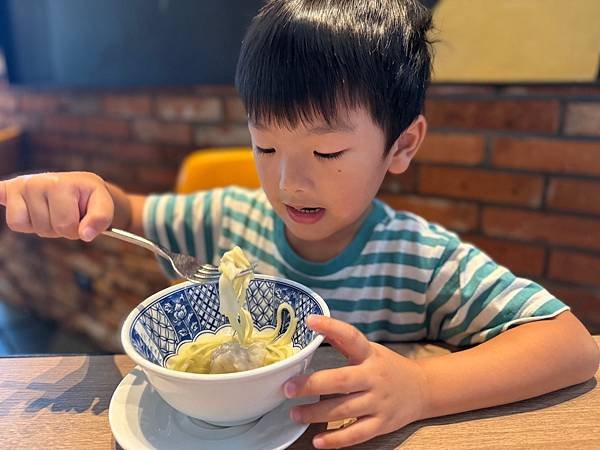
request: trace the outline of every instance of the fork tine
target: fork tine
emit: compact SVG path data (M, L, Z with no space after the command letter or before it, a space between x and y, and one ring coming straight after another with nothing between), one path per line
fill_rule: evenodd
M215 265L205 264L202 266L187 279L194 281L202 283L217 281L219 280L221 273ZM253 263L251 268L249 268L237 274L236 278L251 273L256 269L257 265L256 263Z

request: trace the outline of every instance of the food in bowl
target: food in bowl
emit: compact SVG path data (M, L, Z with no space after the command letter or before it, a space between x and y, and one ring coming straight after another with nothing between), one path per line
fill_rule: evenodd
M186 415L220 426L230 426L246 423L256 419L277 407L286 400L282 387L286 381L306 370L314 353L325 338L306 326L306 318L312 314L330 316L329 310L325 302L318 294L302 284L283 278L256 273L247 286L246 308L251 315L255 329L260 331L274 328L277 321L277 310L281 304L286 303L292 308L297 320L296 329L291 337L294 354L282 360L262 367L239 372L219 374L202 374L177 371L166 368L166 362L184 344L199 339L201 335L212 335L229 326L228 318L220 312L218 282L203 284L188 282L169 287L150 296L133 309L124 322L121 333L121 339L125 352L144 372L149 383L170 406ZM289 317L286 313L282 320L282 330L288 330Z
M220 313L228 317L230 327L223 328L215 334L204 334L192 342L184 343L175 354L166 361L166 368L193 373L212 374L237 372L265 366L284 359L294 354L296 350L292 344L292 336L296 329L297 321L293 308L287 303L280 304L277 309L275 328L268 328L260 331L254 328L252 316L246 308L246 294L249 282L253 278L252 265L239 246L235 247L223 255L219 267L221 273L219 284ZM289 316L288 326L285 332L281 333L284 312Z

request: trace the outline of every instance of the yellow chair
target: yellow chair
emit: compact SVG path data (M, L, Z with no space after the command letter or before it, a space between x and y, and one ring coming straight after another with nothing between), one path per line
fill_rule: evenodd
M230 148L208 148L195 151L185 158L180 167L175 186L175 192L183 194L231 185L236 185L249 188L257 188L261 185L255 168L251 147L232 147Z

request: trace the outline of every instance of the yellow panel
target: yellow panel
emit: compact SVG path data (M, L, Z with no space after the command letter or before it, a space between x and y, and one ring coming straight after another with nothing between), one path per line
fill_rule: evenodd
M433 36L442 42L435 44L434 81L529 82L594 81L598 74L600 55L600 0L441 0L434 11L434 23L438 31Z

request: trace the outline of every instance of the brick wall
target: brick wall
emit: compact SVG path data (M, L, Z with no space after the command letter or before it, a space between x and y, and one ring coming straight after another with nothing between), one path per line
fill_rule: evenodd
M414 165L404 175L387 177L380 195L393 206L410 210L453 229L517 273L540 281L568 303L593 333L600 333L600 182L600 86L442 86L431 88L426 108L430 131ZM250 142L242 108L233 88L224 87L106 92L78 91L42 92L4 87L0 88L0 124L18 124L25 129L22 160L32 170L91 170L133 192L169 191L182 158L193 148L212 146L244 145ZM85 330L109 350L119 349L117 330L125 314L139 301L168 284L148 252L104 237L91 244L62 240L46 240L0 230L0 297L63 321L68 326Z

